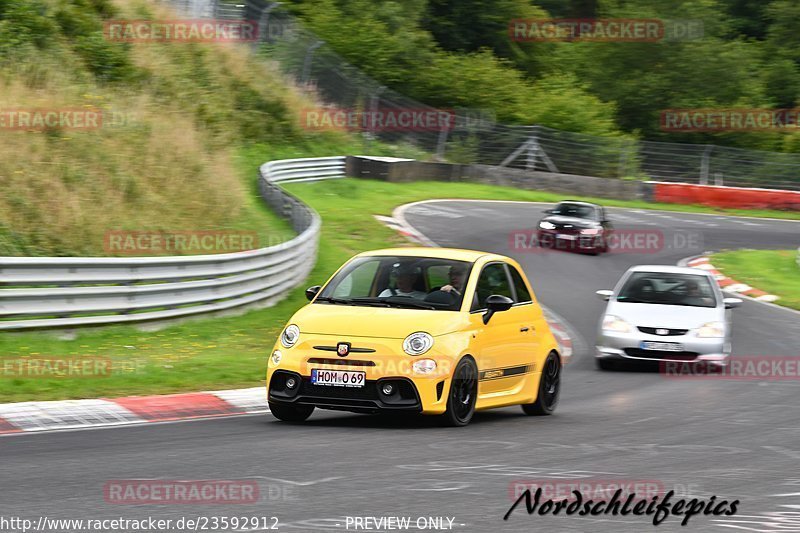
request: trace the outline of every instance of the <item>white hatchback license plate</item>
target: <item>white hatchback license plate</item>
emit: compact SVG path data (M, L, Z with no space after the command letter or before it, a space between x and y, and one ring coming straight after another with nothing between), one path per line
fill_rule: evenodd
M351 371L312 369L311 374L311 383L317 385L351 387L362 387L366 384L365 372L361 371Z
M640 348L643 350L655 350L660 351L679 352L683 351L683 346L679 343L656 342L650 341L642 341L640 344Z
M558 234L557 237L559 239L573 241L576 239L576 235L566 234Z

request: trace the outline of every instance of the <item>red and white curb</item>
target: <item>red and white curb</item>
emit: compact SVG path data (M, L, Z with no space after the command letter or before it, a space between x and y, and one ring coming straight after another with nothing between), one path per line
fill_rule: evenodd
M373 215L376 219L409 240L417 244L424 246L431 246L436 247L437 245L415 229L407 224L401 219L379 215Z
M257 413L269 412L263 387L244 389L151 396L135 396L119 398L52 401L40 401L0 404L0 435L51 430L71 430L92 427L116 426Z
M738 282L726 276L714 267L710 262L709 258L704 256L687 261L687 266L708 271L713 275L718 282L721 288L725 291L744 295L760 301L769 302L774 302L780 298L775 295L769 294L764 291L754 288L746 284Z

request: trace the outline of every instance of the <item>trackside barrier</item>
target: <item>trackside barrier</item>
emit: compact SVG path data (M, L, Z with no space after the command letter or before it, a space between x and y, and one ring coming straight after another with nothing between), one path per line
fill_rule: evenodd
M653 198L656 202L687 204L699 204L725 208L758 209L771 209L800 211L800 191L735 187L703 185L680 183L647 182L654 187Z
M226 310L253 304L267 305L283 298L306 278L315 264L321 225L319 214L279 186L284 182L340 178L345 176L345 157L333 157L280 160L266 163L260 167L259 187L263 199L283 217L290 221L298 235L289 241L266 248L226 254L190 256L114 258L98 257L0 257L0 330L19 330L35 328L58 328L164 320Z

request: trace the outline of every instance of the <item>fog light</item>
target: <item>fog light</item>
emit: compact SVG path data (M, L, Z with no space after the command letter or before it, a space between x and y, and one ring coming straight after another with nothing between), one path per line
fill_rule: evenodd
M286 381L286 387L289 389L294 389L297 385L297 380L293 377L289 377Z
M414 362L412 366L414 372L421 374L429 374L435 371L437 367L437 365L435 361L431 359L422 359Z
M277 366L280 362L282 358L282 354L279 350L275 350L272 355L271 358L272 363Z
M391 383L387 383L382 386L382 393L387 396L391 396L394 392L394 387Z

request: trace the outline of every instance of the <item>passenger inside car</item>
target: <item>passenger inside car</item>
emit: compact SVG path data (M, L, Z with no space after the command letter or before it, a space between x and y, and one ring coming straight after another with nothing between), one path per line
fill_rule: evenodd
M400 265L394 269L392 274L395 279L395 286L384 289L378 296L382 298L396 296L417 298L424 299L427 293L416 288L420 279L420 268L409 265Z

